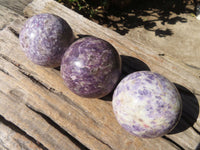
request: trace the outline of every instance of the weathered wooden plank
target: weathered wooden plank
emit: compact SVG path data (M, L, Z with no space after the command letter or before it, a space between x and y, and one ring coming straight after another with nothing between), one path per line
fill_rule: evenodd
M190 97L191 103L186 101L184 102L187 107L184 108L183 117L187 120L189 125L184 125L189 127L193 125L197 127L195 129L197 134L199 133L198 127L199 121L198 117L199 115L199 104L200 100L196 98L199 96L200 84L200 78L199 80L200 70L189 67L175 58L168 56L163 57L158 55L161 51L156 51L148 48L144 45L140 43L130 41L121 36L114 32L106 28L100 26L86 19L82 16L73 12L73 11L67 9L61 5L56 5L56 2L49 0L43 1L39 8L35 6L38 5L38 1L36 0L28 6L25 10L25 14L28 16L32 16L33 14L47 12L53 13L58 15L66 19L72 27L75 32L81 34L87 34L97 36L101 38L105 39L110 42L116 47L120 54L127 55L138 58L144 61L149 66L152 71L155 71L160 73L167 77L172 81L181 85L190 90L193 94L192 99ZM191 112L196 115L187 115L187 112ZM200 141L198 137L196 142ZM191 109L195 110L197 111L191 111Z
M49 117L90 149L141 149L145 144L154 145L151 147L160 147L160 145L173 149L174 147L166 142L162 139L151 140L139 139L125 132L118 124L115 119L110 102L97 99L84 99L73 94L65 87L58 71L50 68L45 68L35 65L28 61L20 49L19 44L15 36L9 31L4 30L4 34L1 32L4 36L4 44L1 44L1 50L0 52L2 61L0 67L2 71L0 72L1 78L4 77L1 83L2 92L10 96L11 91L17 91L21 93L20 97L25 105L34 110L42 113ZM39 138L37 132L30 132L34 125L29 123L24 120L26 117L16 121L17 116L11 117L15 113L8 112L4 109L0 109L0 113L7 119L13 122L34 137ZM3 107L8 106L12 111L13 104L8 105L7 103L0 105ZM31 129L23 127L27 124L30 124ZM42 78L47 78L47 82L40 80ZM7 44L11 42L13 47L9 47ZM20 115L23 112L19 111ZM9 39L5 38L9 36ZM57 82L51 82L55 80ZM12 85L12 88L8 87ZM49 143L46 143L45 146Z
M4 65L9 66L13 73L15 68L12 67L12 64L1 58L0 59L0 69L1 67L0 76L1 76L0 83L0 89L1 87L0 94L1 99L0 104L0 114L6 118L8 120L12 122L21 128L21 130L25 132L29 135L34 139L40 143L42 149L68 149L66 148L75 149L79 149L79 147L74 144L68 137L59 131L53 126L46 121L41 115L36 113L30 109L28 104L25 105L23 102L26 98L24 97L27 96L23 94L24 91L13 82L14 79L15 81L17 76L14 77L12 73L5 71L1 71L5 69L2 69ZM20 142L20 139L18 139L18 142Z
M1 5L0 6L0 21L1 19L0 24L0 30L3 30L5 28L11 23L16 19L14 18L20 18L22 19L23 17L15 13L11 10Z
M155 71L166 76L172 81L181 85L189 89L195 94L200 94L200 70L194 69L184 64L178 60L170 56L164 56L166 57L159 56L160 51L158 51L148 48L144 45L135 41L131 41L127 39L115 32L101 26L89 20L69 9L63 6L52 0L45 0L43 1L35 0L26 7L24 11L26 16L30 17L35 14L47 12L59 15L67 21L75 32L79 34L87 34L96 36L104 39L108 41L113 44L113 46L117 49L120 54L127 55L138 58L148 65L152 71Z
M28 127L33 118L29 118L25 116L18 117L22 112L26 110L30 113L35 113L36 118L41 117L41 115L48 117L54 122L85 145L90 149L173 149L192 149L198 146L199 142L199 134L189 125L187 130L173 135L167 135L166 138L148 139L140 139L133 136L124 131L117 123L112 111L111 102L100 99L91 99L81 98L72 93L65 87L58 71L54 69L41 67L33 64L27 60L20 48L17 35L24 19L18 19L0 32L0 56L1 60L0 67L0 77L1 81L0 84L2 93L8 97L9 105L5 104L5 101L2 101L2 107L6 105L7 108L11 109L7 114L5 109L0 109L0 113L8 120L12 122L28 133L33 137L40 140L38 133L32 131L33 129ZM97 25L87 20L81 16L52 1L39 1L41 2L36 5L42 10L37 9L37 13L46 12L54 13L68 20L72 20L71 24L76 33L81 34L89 34L96 35L111 42L121 54L139 58L145 62L156 71L160 73L164 73L163 70L167 68L167 65L172 66L174 62L167 58L162 58L158 57L156 52L144 51L144 47L136 45L127 40L125 40L117 34L107 29ZM21 105L16 108L13 101L13 90L15 94L19 92L24 96L19 96ZM168 68L168 72L174 72L166 75L171 79L181 78L172 68ZM186 67L182 75L188 77L190 69ZM181 67L185 68L178 62L175 67L175 69L181 70ZM195 77L197 71L190 75L192 79L198 82ZM30 12L31 11L36 4L28 6ZM42 140L45 146L50 144L43 139ZM131 66L133 70L137 70L138 66ZM193 104L188 105L195 108L199 105ZM187 144L185 141L189 139L193 142ZM198 128L199 118L195 124ZM55 140L53 134L53 132L49 135ZM128 41L127 45L123 44L123 41ZM184 77L180 81L182 84ZM186 123L183 119L183 123Z
M18 14L23 15L23 10L28 3L32 2L32 0L0 0L0 5L6 7L11 10L12 10Z
M2 130L1 134L2 136L4 135L4 139L1 138L2 141L5 147L3 148L14 149L20 149L19 146L24 147L28 147L32 149L34 144L28 144L33 142L27 140L32 140L36 142L38 140L42 140L39 142L46 143L49 136L51 139L53 135L55 139L52 140L47 146L47 147L51 149L54 148L62 149L63 148L80 149L81 148L81 144L75 140L73 140L75 139L60 129L58 132L56 126L48 127L51 126L51 125L39 115L35 115L37 121L33 120L34 115L32 115L29 113L26 114L26 118L23 118L23 115L20 115L16 112L18 112L22 113L23 111L28 110L26 105L21 105L22 109L16 109L15 104L21 100L20 96L22 96L17 86L14 90L12 88L13 84L7 85L4 81L8 80L2 75L1 77L0 75L0 85L1 89L8 90L9 88L9 92L7 95L4 93L0 93L0 99L1 103L6 102L4 106L3 103L0 107L4 107L1 109L1 114L6 114L4 117L7 115L11 118L12 118L10 121L14 121L12 119L17 119L18 122L14 122L18 125L21 124L21 126L20 127L16 126L17 130L21 128L23 128L22 132L18 133L16 132L18 131L13 131L16 135L11 136L9 133L10 132L6 133L10 130ZM25 18L17 14L9 9L4 7L0 5L0 22L1 30L4 30L6 28L14 21L21 20L21 21L25 19ZM0 73L7 74L9 77L9 74L0 67ZM35 137L38 134L38 133L34 131L38 131L42 134L38 138L40 139L33 139L38 137ZM45 133L45 129L46 129L49 128L52 133ZM15 110L16 111L12 114L6 109L10 110L11 109ZM43 123L46 128L41 129L40 123ZM32 130L28 130L31 126L29 125L34 121L33 125ZM27 130L30 131L30 134L33 133L30 137L26 133ZM6 65L3 60L3 63L1 57L0 64L2 65ZM30 138L25 141L26 140L21 137L25 136ZM16 101L16 103L10 103L8 102L11 100ZM11 123L11 124L8 125L11 125L12 127L16 125ZM28 111L34 114L36 114L30 110ZM8 141L17 141L11 143ZM17 146L16 143L20 144L22 145ZM26 124L26 127L22 126L22 125ZM15 148L11 148L15 146L17 147ZM29 118L28 122L26 119ZM6 121L3 118L4 122ZM20 134L24 134L23 136L21 135ZM29 127L27 128L27 124ZM3 36L2 39L4 40ZM6 134L8 137L5 136ZM34 137L34 138L31 137L34 136ZM38 149L40 148L39 146ZM43 146L42 149L44 148Z
M40 147L35 143L28 138L27 138L25 134L21 133L18 128L15 128L14 125L12 125L2 117L1 116L0 123L0 149L5 150L9 150L13 149L19 150L17 149L25 150L23 149L29 150L33 149L42 150L42 148Z

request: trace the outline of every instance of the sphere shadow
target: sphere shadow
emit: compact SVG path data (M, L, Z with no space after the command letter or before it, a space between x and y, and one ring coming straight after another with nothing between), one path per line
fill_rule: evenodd
M195 150L200 150L200 143L199 143L196 148Z
M88 37L94 37L92 35L84 34L77 34L77 39L76 37L75 41L81 38Z
M150 69L147 64L146 64L142 61L136 58L130 56L120 55L122 64L122 72L119 80L116 86L117 86L120 81L126 76L134 72L139 71L150 71ZM102 98L99 99L107 101L112 101L112 97L114 90L107 95Z
M56 67L54 69L58 71L60 71L60 66Z
M193 126L194 124L197 120L199 113L199 104L197 99L195 95L190 91L184 87L180 85L175 83L175 85L177 88L181 96L182 100L182 114L179 122L173 130L169 133L167 134L174 134L182 132L186 130L191 127L199 134L200 134Z

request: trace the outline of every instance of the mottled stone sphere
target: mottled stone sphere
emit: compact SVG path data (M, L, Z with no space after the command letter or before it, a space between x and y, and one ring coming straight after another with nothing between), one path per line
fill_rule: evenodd
M90 37L84 37L80 39L73 43L65 53L61 65L61 73L65 83L70 90L76 94L83 97L92 98L99 98L104 96L111 92L114 88L119 79L121 71L121 62L119 54L111 44L104 40L92 36Z
M45 13L46 14L42 14L36 15L28 19L25 23L25 24L20 33L19 38L21 46L26 55L30 60L36 64L43 66L50 67L57 67L61 64L61 60L64 53L69 46L74 40L74 36L71 28L66 21L61 18L61 17L51 14Z
M168 133L175 127L179 120L181 115L182 109L182 101L179 93L174 84L172 83L166 78L159 74L148 71L140 71L131 74L125 77L118 85L115 90L113 95L113 99L112 103L114 112L118 122L122 127L130 133L136 136L144 138L153 138L162 136Z

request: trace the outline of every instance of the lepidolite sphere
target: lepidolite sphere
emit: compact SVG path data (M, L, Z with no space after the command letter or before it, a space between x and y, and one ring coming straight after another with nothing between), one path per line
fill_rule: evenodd
M56 67L60 65L62 57L64 53L69 46L74 40L74 36L71 28L66 21L61 18L61 17L51 14L45 13L46 14L42 14L36 15L28 19L25 24L20 33L19 38L22 48L26 55L30 60L36 64L49 67Z
M182 107L182 103L180 95L174 84L164 77L162 75L148 71L141 71L130 74L126 77L120 82L115 90L113 95L113 99L112 103L115 115L120 125L126 130L136 136L146 138L153 138L162 136L167 133L171 131L176 125L180 118L181 114Z
M85 37L80 39L73 43L65 53L61 65L61 73L65 83L69 89L79 96L91 98L99 98L104 96L111 92L114 88L120 76L121 70L121 62L120 57L118 53L112 45L106 41L95 37Z

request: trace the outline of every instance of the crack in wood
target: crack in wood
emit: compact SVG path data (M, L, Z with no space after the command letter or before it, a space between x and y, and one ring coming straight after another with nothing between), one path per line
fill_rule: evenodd
M200 131L199 131L193 126L192 125L193 130L198 134L200 135Z
M165 54L163 53L159 53L158 56L165 56Z
M45 84L41 81L40 80L35 78L34 76L29 73L31 72L29 72L24 69L23 70L21 66L19 72L20 72L28 78L34 83L45 89L61 98L61 99L65 101L73 107L77 109L83 113L86 117L91 119L94 123L98 125L99 123L89 114L79 105L74 102L68 97L61 92L55 91L57 90Z
M26 105L29 109L35 113L39 114L45 121L56 129L62 134L67 137L82 150L88 150L88 148L86 147L80 142L71 135L65 130L55 122L49 117L42 113L36 110L29 105Z
M8 27L9 30L18 38L19 38L19 34L16 30L11 27Z
M54 91L53 93L65 100L65 101L73 107L77 108L77 109L83 113L86 117L91 119L96 125L100 125L99 124L96 120L96 119L92 117L94 116L92 116L83 109L85 108L83 108L79 105L74 102L69 98L61 92Z
M37 79L32 75L28 72L27 73L24 69L20 68L19 72L26 76L28 78L34 83L47 90L51 92L55 90L56 89L50 88L43 83Z
M0 71L9 76L11 76L8 72L1 68L0 67Z
M200 67L199 67L185 63L184 62L185 65L191 68L195 69L200 70Z
M19 64L15 61L11 59L7 56L0 53L0 57L1 57L5 60L9 62L15 66L19 68L20 68L20 64Z
M174 148L179 148L180 150L184 150L184 148L180 145L168 137L166 136L161 137L169 142L174 146L176 147Z
M111 149L112 150L113 149L110 145L106 143L102 140L91 133L92 132L88 130L88 134L95 138L96 140L100 142L104 145L105 145Z
M48 148L47 148L41 143L35 139L31 136L26 133L26 132L17 126L13 123L7 120L1 115L0 116L0 122L1 122L5 125L9 127L11 129L23 136L31 141L35 144L40 148L44 150L48 150Z
M26 70L21 68L19 71L20 72L28 78L34 83L54 94L61 98L63 100L64 100L73 107L74 107L81 111L81 113L82 111L85 116L86 114L86 117L90 118L96 123L97 123L96 120L88 116L88 115L83 108L78 105L71 100L71 99L66 96L61 92L56 91L54 88L50 87L49 86L44 84L43 82L38 79L37 79L27 71Z

